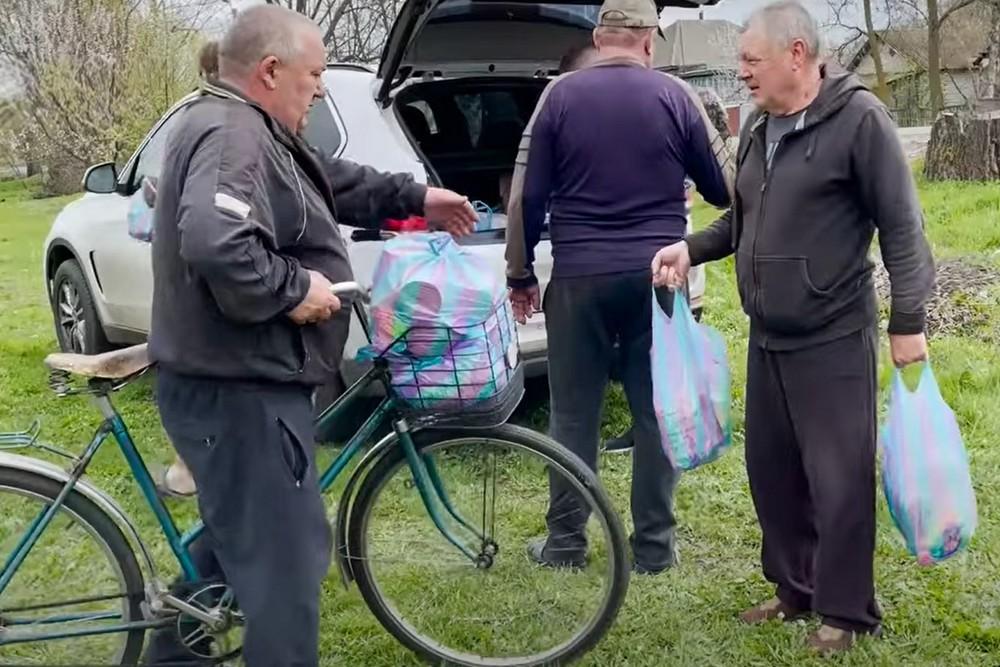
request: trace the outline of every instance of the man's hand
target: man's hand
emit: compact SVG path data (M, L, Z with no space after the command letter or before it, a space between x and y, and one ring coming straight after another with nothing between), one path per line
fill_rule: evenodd
M662 248L655 256L652 263L653 284L658 287L682 288L685 283L691 264L687 243L682 241Z
M306 296L301 303L287 314L296 324L303 325L323 321L328 319L341 308L341 302L331 291L332 284L325 276L318 272L309 269L310 286Z
M928 356L928 349L925 333L909 335L889 335L891 354L894 365L898 368L902 368L908 365L926 360Z
M525 324L540 307L540 289L537 284L530 287L524 288L511 288L510 293L510 298L515 319L520 324Z
M436 227L448 232L454 236L463 236L473 233L478 217L468 198L449 190L431 187L427 191L424 204L424 213L429 222Z

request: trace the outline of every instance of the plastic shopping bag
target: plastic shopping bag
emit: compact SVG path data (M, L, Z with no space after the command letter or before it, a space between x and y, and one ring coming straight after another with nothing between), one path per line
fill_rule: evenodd
M129 207L127 213L128 232L131 237L142 242L152 242L153 236L153 222L156 192L156 181L144 176L139 189L129 198Z
M396 395L415 409L460 409L495 398L507 387L518 362L516 326L507 296L504 278L482 255L466 251L446 232L401 234L387 242L375 268L370 313L372 324L372 345L361 352L360 357L384 356L387 361Z
M732 439L730 375L724 341L717 331L695 321L685 298L678 291L673 294L673 312L670 316L660 308L654 293L653 300L651 362L654 405L663 449L674 467L683 470L690 470L717 459L730 447Z
M893 521L904 537L908 550L923 565L933 564L955 555L968 545L977 525L977 507L965 449L955 416L943 399L929 364L925 364L916 390L912 392L906 387L899 369L894 370L889 411L882 433L882 476L884 491Z
M467 252L447 232L403 233L388 241L376 265L373 280L371 313L373 328L373 346L380 352L387 350L399 337L416 327L407 337L411 353L420 357L444 356L455 341L450 339L448 328L456 332L486 322L506 299L506 288L502 277L484 256Z

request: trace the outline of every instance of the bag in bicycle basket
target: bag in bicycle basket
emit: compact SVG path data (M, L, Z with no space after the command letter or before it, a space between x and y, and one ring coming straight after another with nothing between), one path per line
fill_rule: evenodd
M398 397L413 409L444 411L475 409L495 399L507 389L518 363L516 328L502 278L485 258L465 251L449 234L435 232L400 235L387 242L374 271L371 313L373 341L369 354L386 358L392 377L392 386Z

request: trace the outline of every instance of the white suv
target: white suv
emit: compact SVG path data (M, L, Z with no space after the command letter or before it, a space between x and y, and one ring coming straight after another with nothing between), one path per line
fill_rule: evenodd
M549 78L556 74L560 59L571 47L589 40L599 5L591 3L542 4L521 0L408 0L403 6L388 39L378 71L358 66L332 65L323 76L329 95L312 109L305 138L322 154L353 160L388 172L412 172L418 182L438 184L463 193L495 210L492 227L462 242L469 251L487 256L501 278L505 274L502 182L511 174L521 132ZM166 137L185 107L198 97L194 93L181 100L162 117L120 171L111 162L91 167L83 178L87 194L66 206L58 215L45 242L44 273L60 345L64 350L91 353L144 340L149 328L152 282L149 244L129 237L126 218L130 198L145 177L159 176ZM350 227L341 228L358 281L369 282L383 241ZM528 374L544 374L546 353L544 318L540 313L518 331ZM353 356L364 343L361 328L353 325L345 354L344 379L349 382L360 370ZM546 234L536 251L535 269L543 290L551 271L550 245ZM694 270L691 288L692 307L699 311L705 283L701 270ZM671 0L663 5L688 6L715 4L718 0Z

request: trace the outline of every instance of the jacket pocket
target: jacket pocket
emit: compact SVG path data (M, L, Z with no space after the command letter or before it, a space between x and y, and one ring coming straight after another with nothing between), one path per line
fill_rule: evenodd
M301 438L289 424L280 417L275 417L281 435L280 440L281 445L280 452L287 471L296 486L301 486L309 471L310 465L310 459Z
M758 315L766 330L782 334L797 334L810 332L826 323L832 304L832 291L817 289L810 277L807 258L801 257L758 257L755 263L757 271L757 283Z
M753 315L753 301L755 292L753 271L754 273L752 254L738 250L735 256L735 267L737 287L743 310L748 315Z
M254 354L254 362L266 377L287 380L296 381L304 371L308 360L302 329L291 322L276 321L258 325L255 337Z

